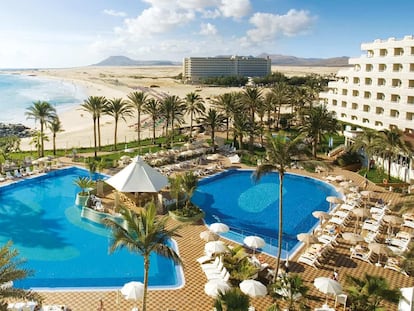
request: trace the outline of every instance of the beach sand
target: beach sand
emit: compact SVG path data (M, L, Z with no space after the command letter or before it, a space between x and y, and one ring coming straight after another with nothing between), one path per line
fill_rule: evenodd
M221 94L241 90L241 88L209 87L183 84L174 78L182 72L182 66L147 66L145 67L85 67L62 69L50 69L28 70L15 73L40 76L74 83L83 89L88 96L104 96L109 99L120 97L126 99L128 94L134 91L145 91L151 96L158 97L166 94L171 95L176 95L183 99L189 92L197 92L208 104L208 99ZM91 115L81 109L79 105L63 111L57 111L64 131L57 134L56 141L57 148L70 150L82 147L93 147L93 121ZM288 76L297 75L305 75L313 73L324 75L332 75L344 67L308 67L272 66L272 71L281 72ZM119 144L138 139L135 127L137 119L135 115L125 121L120 120L118 124L118 133L117 138ZM101 120L101 141L104 145L114 143L114 121L112 117L104 116ZM32 150L35 148L30 143L30 137L21 140L21 150ZM141 138L150 137L152 133L150 128L141 130ZM46 132L49 137L49 141L45 143L45 149L52 149L52 136ZM142 115L141 122L143 123L148 116ZM162 133L160 127L157 134Z

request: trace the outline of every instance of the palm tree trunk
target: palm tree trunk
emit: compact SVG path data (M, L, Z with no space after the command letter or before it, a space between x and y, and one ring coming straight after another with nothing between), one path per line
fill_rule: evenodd
M228 142L229 138L229 119L227 116L226 121L226 139Z
M118 121L119 120L115 119L115 123L114 136L114 149L116 152L117 148L117 127Z
M94 117L93 121L93 125L94 137L94 156L96 160L97 157L97 131L96 120Z
M44 129L44 125L43 122L40 122L40 130L41 138L40 136L41 142L40 141L41 149L41 157L44 157L44 137L43 133Z
M391 163L392 159L391 154L388 158L388 174L387 172L388 178L388 183L391 179Z
M101 138L100 123L100 118L97 118L97 123L98 139L98 145L100 151L101 149ZM96 148L96 143L95 146ZM95 126L96 128L96 125Z
M56 134L54 134L53 137L53 155L56 156Z
M153 130L152 128L153 132L153 136L152 143L155 144L156 134L155 135L156 123L156 118L153 118L153 126L152 124Z
M190 138L192 138L193 126L193 113L191 110L190 119Z
M278 248L276 265L275 269L275 273L273 277L273 282L275 282L277 277L280 264L281 253L282 249L283 226L283 185L284 173L280 172L279 173L279 221L278 242Z
M217 151L216 150L215 145L215 128L213 127L211 127L211 136L213 148L213 152Z
M138 111L137 127L137 132L138 146L140 146L141 139L140 138L141 128L140 115L140 111Z
M148 288L148 276L150 265L149 255L144 255L144 292L142 304L142 311L146 311L147 292Z

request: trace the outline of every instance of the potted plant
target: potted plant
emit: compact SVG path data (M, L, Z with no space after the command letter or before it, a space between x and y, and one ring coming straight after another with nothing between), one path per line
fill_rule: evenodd
M77 193L75 201L75 204L79 206L84 206L87 199L89 195L88 190L89 190L94 187L95 183L88 177L78 177L74 182L80 189L81 187L81 191Z

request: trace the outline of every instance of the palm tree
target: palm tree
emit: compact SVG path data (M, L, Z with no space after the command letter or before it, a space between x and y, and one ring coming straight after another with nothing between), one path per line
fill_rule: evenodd
M250 120L251 128L250 126L249 150L251 151L253 150L253 146L255 130L256 127L254 126L255 122L255 113L257 110L259 105L261 105L263 99L262 96L262 90L261 90L257 88L253 88L247 87L242 93L240 97L240 101L249 112Z
M126 208L121 208L120 212L124 219L126 226L122 225L108 217L103 220L104 224L112 229L113 239L110 248L111 253L118 249L126 248L131 251L140 254L144 259L144 293L142 305L142 310L146 311L146 306L148 286L148 275L150 267L150 256L153 252L173 260L176 263L182 264L180 257L173 248L168 245L169 241L172 237L177 236L178 227L166 228L168 216L157 217L155 204L152 201L143 211L138 214Z
M253 174L253 178L256 180L260 180L263 175L276 170L279 174L279 213L278 242L277 261L275 270L274 281L278 273L282 249L283 227L283 185L284 177L288 168L291 166L292 161L292 157L306 155L308 151L305 144L303 143L303 139L299 136L292 138L287 137L284 133L280 132L277 136L273 136L267 133L265 145L267 158L262 163L262 164L258 166Z
M63 130L61 122L59 118L57 117L49 124L49 128L52 133L53 137L53 155L56 155L56 137L57 133L62 132Z
M271 284L270 287L269 293L274 299L281 300L287 302L287 310L297 310L296 307L297 304L302 311L303 301L309 289L309 287L305 285L303 280L300 275L296 274L284 274L277 279L275 283Z
M140 92L134 91L127 96L131 105L134 106L137 112L137 136L138 146L140 146L140 142L141 124L141 113L148 99L147 96L144 92Z
M305 118L304 125L300 126L299 131L310 139L312 144L312 153L314 158L316 158L317 152L317 148L322 140L324 133L335 133L338 127L337 119L334 117L336 112L332 111L328 111L325 105L322 105L311 108Z
M117 134L118 122L120 118L125 121L126 121L125 117L133 115L132 114L132 106L121 98L115 98L110 100L109 100L106 105L104 111L104 113L113 117L114 119L114 150L117 150Z
M225 310L230 311L248 311L250 302L250 297L245 294L238 288L231 288L230 290L224 293L220 293L214 302L214 306L217 311L221 311Z
M233 128L234 138L234 143L237 137L238 139L238 143L239 145L238 147L241 151L243 148L243 139L250 131L249 132L250 123L247 116L243 113L239 113L234 116Z
M171 144L173 144L174 140L174 123L176 122L179 124L183 123L184 119L183 119L185 108L185 104L178 96L172 95L174 96L169 96L165 99L170 102L171 112Z
M99 137L99 150L100 148L100 117L103 110L104 104L105 106L106 101L105 97L93 96L89 96L81 105L82 110L90 113L92 117L93 121L94 149L94 157L97 158L97 146L98 144L97 133Z
M41 142L43 138L43 141L49 141L48 136L46 136L43 132L43 134L39 131L37 131L33 133L31 141L29 143L30 145L34 145L37 151L37 155L40 159L41 155Z
M363 133L357 136L354 142L351 147L351 150L358 152L358 151L363 150L363 152L367 157L367 171L371 170L370 169L370 163L373 156L381 150L383 150L383 146L380 142L379 137L377 132L371 129L365 128Z
M203 114L203 116L198 121L211 129L211 137L213 149L215 150L215 130L219 127L223 125L225 121L225 117L223 114L212 108L209 108L207 112Z
M368 311L383 310L382 302L386 301L397 304L401 296L401 292L397 289L390 289L386 278L379 276L375 276L365 273L362 279L348 275L346 277L346 283L348 284L347 291L349 295L350 305L350 310L361 311Z
M191 115L190 116L190 138L192 138L193 125L193 121L194 117L195 116L204 112L205 111L205 107L203 103L203 101L200 95L195 93L196 92L191 92L186 95L185 99L186 105L186 113Z
M54 107L49 103L45 101L38 101L33 103L32 107L27 108L26 115L27 119L34 119L35 121L39 121L40 125L40 154L42 158L44 155L44 137L43 135L45 127L52 122L56 117L56 111Z
M290 89L288 84L284 82L279 82L275 84L275 85L272 89L272 96L274 107L277 110L276 115L276 127L278 128L279 126L281 111L283 105L285 105L289 104L291 95Z
M384 130L380 131L378 139L377 144L381 146L383 156L387 159L388 165L388 181L390 181L391 175L391 166L393 158L397 156L402 153L409 154L411 153L411 145L407 142L403 140L403 132L397 128L394 128L390 130Z
M40 303L43 299L40 295L30 290L21 289L13 286L12 285L14 281L24 279L34 274L32 270L23 269L19 267L24 264L26 260L16 259L19 253L16 249L11 249L13 242L9 242L0 248L0 284L3 284L0 287L0 310L7 310L7 299L22 299L30 301L35 301ZM10 283L10 287L6 285Z
M152 128L153 136L152 141L153 145L155 143L156 135L155 131L156 127L156 123L159 118L160 110L160 102L153 98L149 98L145 103L143 107L143 111L148 114L149 114L152 120Z
M219 95L218 96L214 98L212 103L223 113L225 117L226 129L226 140L229 140L229 134L230 122L238 110L240 110L240 106L236 99L237 97L235 93L227 93Z

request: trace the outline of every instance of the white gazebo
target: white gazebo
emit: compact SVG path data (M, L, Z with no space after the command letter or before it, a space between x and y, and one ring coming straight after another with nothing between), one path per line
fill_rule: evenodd
M105 182L120 192L141 193L156 193L158 192L169 184L168 178L149 165L138 156L134 157L132 162L116 174L105 180Z

